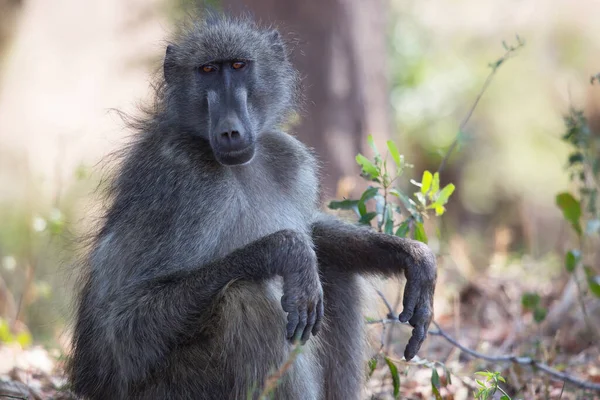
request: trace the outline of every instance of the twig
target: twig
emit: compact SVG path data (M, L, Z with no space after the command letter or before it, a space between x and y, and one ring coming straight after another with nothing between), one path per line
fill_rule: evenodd
M577 273L574 273L572 278L575 283L577 291L577 298L581 309L583 314L583 318L587 328L593 336L600 338L600 334L596 328L596 325L592 323L587 310L584 297L584 293L578 278ZM585 242L584 238L580 236L579 239L579 245L583 252L585 248Z
M393 319L395 315L394 309L392 307L385 296L381 291L382 290L377 289L377 292L378 294L381 298L386 306L388 310L387 318Z
M554 369L547 365L529 357L521 357L513 355L491 356L483 354L468 348L462 345L440 328L434 320L433 323L436 327L438 331L429 331L429 334L442 337L452 344L460 349L464 352L476 358L482 359L493 362L512 362L512 363L530 367L534 369L538 369L544 372L550 376L562 381L567 382L588 390L600 391L600 384L598 384L579 379L567 374Z
M589 317L585 303L584 295L583 290L579 281L578 277L574 274L573 279L575 283L577 291L577 297L580 307L582 311L584 321L588 330L595 336L598 336L597 332Z
M492 70L488 75L469 111L463 119L459 127L459 132L449 148L441 162L437 172L441 173L454 150L458 144L460 136L474 112L483 95L487 89L500 66L509 58L511 54L518 50L520 47L524 46L524 42L517 36L518 45L515 47L508 47L505 45L506 50L505 54L492 65Z
M301 345L298 343L291 353L286 361L278 370L273 373L266 379L265 386L258 398L262 400L267 399L269 395L278 385L280 380L287 371L292 365L296 359L301 350Z
M443 330L439 326L435 321L431 321L436 326L436 330L429 330L428 334L435 336L440 336L470 356L492 362L509 362L529 367L535 370L540 370L555 379L572 384L581 388L600 392L600 384L589 382L559 371L547 365L529 357L521 357L514 355L510 355L492 356L481 353L466 347L462 345ZM367 324L383 324L402 323L397 319L383 319L370 321Z

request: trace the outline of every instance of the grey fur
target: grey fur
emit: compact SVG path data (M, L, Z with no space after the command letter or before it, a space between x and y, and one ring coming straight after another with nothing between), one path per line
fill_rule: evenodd
M412 359L422 343L432 315L432 300L436 276L435 259L426 245L385 235L339 221L318 211L317 163L310 151L296 139L276 128L294 104L297 75L287 60L286 49L276 31L263 29L249 21L220 18L198 23L170 45L165 60L165 81L158 84L157 102L145 117L131 124L140 131L137 139L124 153L124 159L109 191L110 205L88 255L79 302L69 374L74 392L89 399L246 399L249 392L256 396L267 376L289 358L293 335L306 343L274 394L277 399L360 399L364 373L364 342L359 274L407 275L402 319L416 327L404 355ZM255 61L243 89L247 98L247 127L253 136L254 157L241 165L224 165L217 161L218 151L211 146L216 108L208 104L204 77L198 77L197 68L208 62L225 62L242 59ZM230 92L239 97L239 88Z

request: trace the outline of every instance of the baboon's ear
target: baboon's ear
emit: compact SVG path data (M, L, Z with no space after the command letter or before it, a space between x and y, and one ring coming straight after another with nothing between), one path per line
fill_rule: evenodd
M287 55L284 43L279 32L280 31L274 30L269 31L268 36L271 46L275 53L279 58L283 60L287 59Z
M174 73L175 64L174 59L174 46L170 44L167 46L166 51L164 62L164 77L166 82L168 83L172 82L172 78Z

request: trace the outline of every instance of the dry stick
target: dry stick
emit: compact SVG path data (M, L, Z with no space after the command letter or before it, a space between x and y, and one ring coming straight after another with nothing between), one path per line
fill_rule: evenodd
M296 343L296 347L292 351L288 358L282 366L277 370L269 376L267 377L264 388L258 398L262 400L267 399L271 392L273 392L277 387L280 381L283 376L292 365L296 359L301 350L301 345Z
M492 356L481 353L466 347L462 345L443 330L440 327L434 320L432 322L438 330L429 330L428 334L435 336L440 336L453 345L465 353L473 357L493 362L509 362L533 368L535 370L540 370L547 374L551 377L564 382L570 383L581 388L600 392L600 384L589 382L559 371L547 365L529 357L521 357L514 355L510 355ZM402 323L397 319L381 319L383 320L369 321L368 324L381 324Z
M534 369L538 369L544 372L550 376L562 381L567 382L588 390L600 391L600 384L594 383L579 379L567 374L554 369L547 365L529 357L521 357L513 355L493 356L486 355L470 349L462 345L443 331L435 321L432 321L438 331L429 331L429 334L437 336L441 336L449 342L460 349L464 352L476 358L494 362L511 362L515 364L532 367Z
M388 310L389 311L387 317L390 318L394 318L395 314L394 310L391 305L388 301L384 294L378 288L377 292L381 299L382 299Z

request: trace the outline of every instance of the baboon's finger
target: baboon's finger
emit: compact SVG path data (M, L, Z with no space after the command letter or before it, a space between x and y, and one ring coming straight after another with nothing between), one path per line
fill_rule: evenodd
M413 280L415 279L409 279L406 284L404 292L403 301L403 310L399 316L400 322L406 322L410 320L413 316L419 297L419 288L418 283Z
M288 340L293 340L295 331L299 321L299 316L297 311L293 311L288 313L287 319L286 332L286 336Z
M308 339L309 339L311 331L312 331L316 321L317 315L317 311L315 306L313 306L308 312L308 316L307 323L302 335L301 340L302 344L305 344Z
M306 308L303 308L298 310L298 317L299 317L297 325L294 332L292 340L295 342L300 340L306 327L308 319L307 311Z
M293 301L292 302L292 297L287 294L288 293L284 293L284 294L281 298L281 305L283 310L289 313L297 311L296 310L295 305Z
M312 332L313 335L317 335L320 330L322 325L322 321L324 314L324 304L322 299L320 299L316 309L317 313L317 316Z
M426 337L427 331L431 318L431 312L427 306L419 308L413 317L409 322L414 327L411 338L410 338L405 350L404 355L405 359L409 360L413 358L419 350Z

